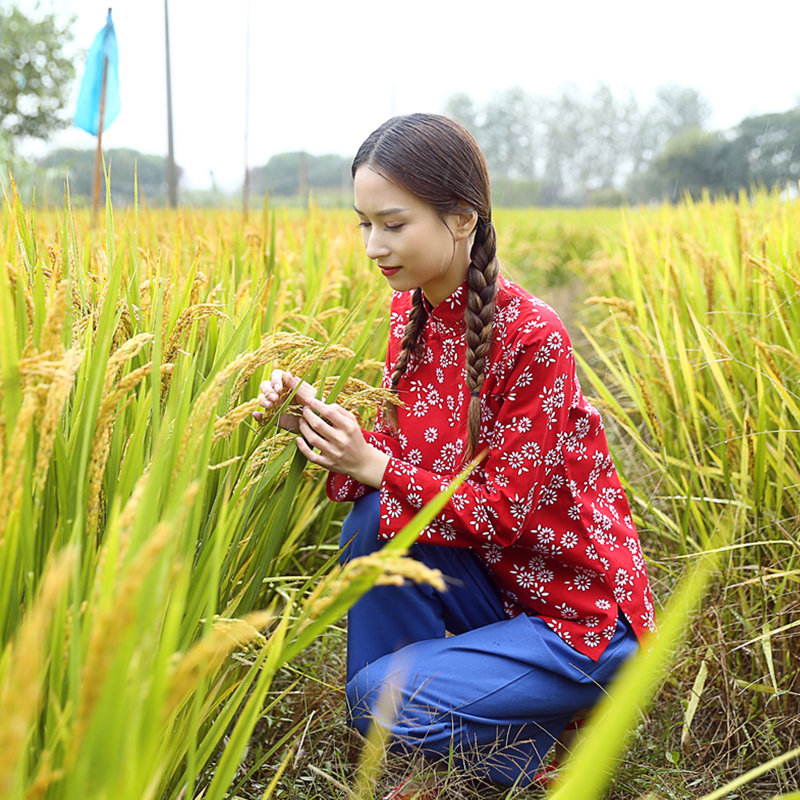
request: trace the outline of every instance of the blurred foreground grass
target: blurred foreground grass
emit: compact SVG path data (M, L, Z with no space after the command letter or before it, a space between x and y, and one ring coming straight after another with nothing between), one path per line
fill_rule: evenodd
M345 578L330 570L343 508L325 502L322 481L294 453L290 438L250 421L259 379L275 365L289 366L371 419L383 356L388 289L364 257L355 220L349 211L267 211L246 221L232 212L132 210L94 222L88 212L33 212L12 199L0 215L0 342L2 405L0 416L0 633L0 797L268 797L327 797L343 792L317 773L320 768L347 784L354 764L341 723L340 635L330 626L378 573L404 569L391 553ZM642 707L634 724L618 709L616 741L633 725L631 748L618 771L613 796L699 796L794 746L800 732L798 485L800 481L800 315L797 206L763 195L753 202L705 204L639 211L496 211L502 262L515 279L553 302L569 321L583 358L585 388L604 408L620 469L632 495L659 600L665 605L685 571L710 546L717 550L715 575L684 646L673 643L672 668L638 679L630 694ZM796 760L771 771L737 796L764 797L799 788ZM449 796L492 796L491 790L451 777ZM558 304L585 297L595 297L581 312Z

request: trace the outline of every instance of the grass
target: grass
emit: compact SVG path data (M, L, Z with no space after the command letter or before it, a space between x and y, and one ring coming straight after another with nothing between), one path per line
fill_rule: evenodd
M359 769L360 741L344 726L342 614L380 572L405 569L392 551L343 575L331 567L343 508L325 502L320 476L295 457L287 437L249 422L260 374L278 364L301 371L368 418L381 395L352 378L378 382L385 338L380 323L388 292L366 264L351 212L268 209L244 222L236 213L131 209L117 218L110 207L101 226L84 212L27 210L13 195L0 216L0 369L2 396L0 420L0 636L0 795L15 798L344 797ZM759 195L752 201L705 203L637 212L497 212L504 263L519 281L538 293L565 285L599 298L579 313L585 388L603 405L617 460L635 505L657 597L681 599L690 569L710 547L718 565L686 635L677 623L659 658L630 676L607 719L575 756L576 774L560 796L659 797L771 797L799 790L798 759L771 767L745 786L725 789L727 782L792 749L800 736L800 670L796 656L800 537L798 528L800 331L796 205ZM445 797L506 797L511 795L454 771L442 777ZM410 765L392 758L379 788L401 778ZM609 787L585 778L620 757ZM620 756L607 747L631 734Z

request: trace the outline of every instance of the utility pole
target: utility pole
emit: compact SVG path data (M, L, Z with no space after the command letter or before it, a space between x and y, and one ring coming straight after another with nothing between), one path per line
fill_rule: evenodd
M165 18L166 64L167 109L168 121L168 200L169 206L175 208L177 204L177 179L174 156L171 80L169 23L168 0L164 0Z
M251 13L251 2L248 0L247 4L246 51L245 80L245 110L244 133L244 172L243 195L242 201L243 207L243 217L247 219L249 207L250 179L248 145L249 123L250 67L250 35Z

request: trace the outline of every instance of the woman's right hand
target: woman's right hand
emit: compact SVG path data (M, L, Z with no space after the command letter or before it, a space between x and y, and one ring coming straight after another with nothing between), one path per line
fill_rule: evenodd
M316 397L316 390L309 384L283 370L278 369L273 371L270 379L262 382L259 387L260 391L258 398L260 405L268 411L280 406L296 388L293 401L305 407L310 400ZM295 433L299 432L299 417L285 413L278 418L278 426L284 429ZM262 412L253 412L253 417L260 422L264 421L269 415Z

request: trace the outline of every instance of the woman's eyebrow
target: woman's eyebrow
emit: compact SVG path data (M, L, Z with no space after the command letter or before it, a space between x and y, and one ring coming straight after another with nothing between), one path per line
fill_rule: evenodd
M381 211L376 214L377 217L381 217L401 212L408 211L408 209L404 208L392 208ZM354 205L353 208L356 213L364 216L366 215L362 212Z

